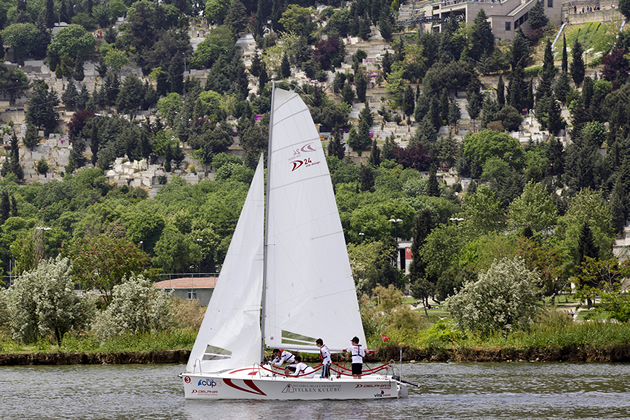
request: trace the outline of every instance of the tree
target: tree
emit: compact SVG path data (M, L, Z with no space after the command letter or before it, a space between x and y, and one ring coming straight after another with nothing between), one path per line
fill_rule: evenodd
M370 165L361 165L360 170L360 188L359 186L360 191L365 191L374 192L374 171Z
M492 264L488 270L479 274L479 279L475 282L467 282L457 294L446 299L445 306L461 330L477 331L486 336L495 331L505 333L525 328L533 322L536 312L539 292L535 285L540 281L537 273L527 269L524 261L519 257L511 259L505 258Z
M132 118L133 118L144 101L144 88L142 83L138 77L134 75L130 75L125 78L122 86L116 98L116 107L119 113L130 114Z
M492 130L485 130L478 133L467 135L464 139L464 152L467 158L472 161L476 159L482 167L486 160L491 157L497 157L509 163L513 166L519 168L522 164L523 152L518 141L506 133Z
M224 23L230 30L236 36L245 29L249 18L244 5L240 0L234 0L230 5L227 11Z
M543 3L543 1L536 1L536 2L529 12L529 19L530 27L534 30L546 27L549 21L548 17L545 14Z
M411 86L407 85L404 91L402 104L403 108L403 112L404 112L408 119L414 114L415 106L415 95Z
M563 73L567 73L568 71L568 58L566 44L566 37L563 33L563 41L562 56L562 60L561 69Z
M215 23L222 24L231 3L229 0L209 0L206 4L204 13L209 22L213 22Z
M72 263L72 276L84 289L89 290L95 289L102 293L104 301L108 304L112 299L114 286L120 284L127 277L145 272L145 268L150 262L150 257L137 246L125 239L106 235L101 235L94 237L80 238L76 242L62 250L62 254L68 257Z
M49 166L47 161L43 158L36 162L36 169L39 174L42 175L46 176L49 170Z
M626 19L630 19L630 1L628 0L619 0L618 4L619 10L626 18Z
M27 342L35 342L38 337L53 334L59 348L65 334L84 325L89 309L88 305L75 294L73 282L70 274L71 266L67 258L57 257L57 260L42 261L34 270L27 272L16 278L14 285L9 290L8 301L9 323L14 339Z
M584 80L585 74L585 64L583 58L583 53L582 44L579 42L577 36L573 46L572 53L572 61L570 71L572 78L576 86L580 86Z
M415 219L415 224L414 233L411 251L413 259L409 268L409 279L411 286L412 297L423 300L426 314L426 308L428 305L428 298L434 294L434 284L427 278L426 265L422 257L421 251L427 237L431 232L434 227L434 225L430 210L426 208L419 212Z
M279 21L285 31L308 37L310 37L311 33L315 30L315 25L312 21L311 14L312 13L310 9L302 7L297 4L289 4L282 14L282 16Z
M289 61L287 56L285 52L282 57L282 60L280 68L280 78L285 79L289 78L291 75L291 70Z
M70 26L63 28L56 33L54 38L48 46L47 51L47 56L49 61L48 65L52 69L56 68L61 61L62 57L66 54L73 60L81 58L95 50L96 42L95 37L83 27L76 24L71 24Z
M53 108L60 103L56 93L53 89L49 89L48 85L43 80L34 84L33 91L27 103L26 118L26 122L40 128L42 128L49 132L54 131L57 125L58 119L58 115Z
M336 156L339 160L343 160L345 153L345 147L342 142L341 131L336 126L333 130L333 138L329 141L328 150L328 156Z
M474 120L478 118L480 114L482 106L483 96L480 91L481 85L479 80L476 76L471 78L471 80L467 88L467 99L468 103L467 108L470 118Z
M368 81L368 77L361 71L357 71L355 74L355 86L357 98L360 102L366 103L366 96Z
M173 225L167 225L162 232L159 240L156 244L154 250L155 254L154 261L157 265L161 266L165 271L170 273L177 272L187 272L190 266L201 259L199 256L200 250L196 243L191 238L184 235Z
M61 94L61 99L65 106L70 110L74 110L75 108L78 94L73 80L74 79L70 78L66 87L65 91Z
M383 39L388 42L391 42L393 33L393 26L391 21L388 17L384 17L382 15L378 23L379 31Z
M17 135L14 132L11 138L11 147L10 158L4 160L0 173L4 178L7 174L12 173L16 176L18 180L23 179L24 175L22 167L19 161L19 147Z
M34 54L34 53L39 47L38 43L40 35L38 28L33 23L15 23L8 26L2 31L2 38L5 45L11 47L14 51L15 59L18 63L22 64L25 58Z
M17 99L21 97L30 87L28 76L20 69L16 68L8 68L2 64L0 64L0 92L1 92L9 96L9 105L14 106Z
M525 187L523 193L509 205L509 215L512 220L513 225L518 229L530 228L534 233L543 233L548 232L555 226L558 216L558 211L556 206L550 193L546 191L541 183L537 183L529 182Z
M27 128L25 136L23 139L23 142L26 147L32 150L38 145L41 139L39 137L37 128L32 124L27 124Z
M495 38L490 23L484 9L482 7L473 20L472 40L470 49L468 53L469 57L476 61L480 61L483 55L491 55L494 48Z
M505 86L501 75L500 74L497 86L497 101L498 103L501 107L505 105Z
M141 275L123 278L120 283L114 286L110 305L97 316L93 326L93 330L98 338L103 341L127 332L133 334L155 332L167 329L173 325L173 319L171 309L172 301L160 290L154 286L152 282Z

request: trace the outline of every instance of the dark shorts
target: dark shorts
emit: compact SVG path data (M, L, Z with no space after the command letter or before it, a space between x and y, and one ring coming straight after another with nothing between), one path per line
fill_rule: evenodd
M352 374L355 375L361 375L362 373L362 363L352 363Z

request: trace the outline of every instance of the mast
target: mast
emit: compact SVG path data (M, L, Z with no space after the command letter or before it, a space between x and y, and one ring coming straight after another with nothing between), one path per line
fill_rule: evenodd
M261 325L261 354L260 356L261 364L264 360L265 336L266 299L267 287L267 265L268 245L267 240L268 236L269 210L270 185L269 181L271 172L272 138L274 111L275 87L276 81L272 81L272 90L269 128L268 139L268 151L267 176L265 206L265 219L263 251L263 269L262 292Z

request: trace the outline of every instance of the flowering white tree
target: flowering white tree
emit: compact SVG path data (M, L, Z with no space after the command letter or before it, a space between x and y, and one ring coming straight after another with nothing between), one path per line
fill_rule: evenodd
M540 281L537 273L526 268L524 260L519 257L511 259L505 258L499 261L495 261L487 271L480 273L477 281L466 283L457 294L446 299L445 306L460 329L480 332L485 335L493 331L501 331L505 333L525 327L531 324L536 313L539 291L536 285Z
M114 286L112 302L107 308L99 314L93 325L93 331L102 340L127 332L133 333L157 331L167 329L173 325L173 318L171 309L172 303L162 290L156 289L150 281L140 275L129 279L123 279L121 284Z
M74 291L74 285L71 278L71 264L67 258L58 257L54 260L42 261L35 269L25 273L16 280L14 284L6 293L6 308L8 320L14 339L29 342L35 341L41 336L52 334L60 347L64 336L70 330L81 327L89 317L89 312L90 301L79 297Z

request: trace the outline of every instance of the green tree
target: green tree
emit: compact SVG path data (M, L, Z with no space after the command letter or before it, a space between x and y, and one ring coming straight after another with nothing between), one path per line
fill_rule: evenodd
M627 18L625 19L630 19L630 1L628 0L620 0L618 3L619 11Z
M525 328L532 324L536 314L539 291L535 285L540 281L537 273L527 269L524 261L519 258L498 260L485 272L479 274L479 279L475 282L466 283L456 295L446 299L445 306L461 330L477 331L484 335L488 335L495 331L505 333Z
M412 262L409 268L409 281L411 285L411 292L413 297L422 300L424 304L426 315L426 308L428 305L428 298L434 295L434 284L427 279L426 264L422 257L421 250L427 237L431 232L434 226L430 210L426 208L419 212L415 219L414 235L411 249L412 257Z
M530 27L534 30L546 27L549 21L548 17L545 14L543 3L543 1L536 1L534 5L529 12L529 19Z
M37 128L32 124L27 124L27 128L25 136L23 139L24 145L28 148L32 150L38 145L41 139L39 137Z
M96 44L94 36L83 27L76 24L71 24L70 26L63 28L56 33L55 37L48 46L47 52L48 64L51 69L56 67L61 61L62 57L66 54L73 60L80 58L94 51Z
M472 161L476 159L480 165L483 165L488 158L493 157L497 157L507 162L512 166L518 168L522 165L523 159L523 152L518 141L506 133L492 130L485 130L478 133L467 135L464 139L464 152L466 157Z
M39 174L42 175L46 176L49 170L49 166L47 161L43 158L36 162L36 169Z
M9 323L14 339L29 342L35 342L39 336L53 335L59 348L66 333L83 326L89 311L88 305L75 294L73 282L70 274L71 266L67 258L57 257L57 260L42 261L37 268L18 277L9 292L7 309L9 314Z
M286 53L282 55L282 60L280 68L280 76L282 79L286 79L290 77L291 75L291 70L289 61L287 56Z
M468 52L469 57L476 61L481 60L482 56L491 54L494 48L495 38L490 23L484 9L482 7L475 17L472 25L471 46Z
M4 45L13 48L16 62L23 64L25 58L31 56L39 47L38 43L40 34L38 29L33 23L15 23L8 26L1 32Z
M143 103L144 99L144 88L142 83L138 77L134 75L128 75L125 79L116 99L116 109L121 113L130 114L132 118L134 118L138 110Z
M224 20L224 24L230 29L232 33L236 36L245 29L249 19L244 4L239 0L233 0L228 9Z
M43 128L47 131L54 131L57 125L58 120L58 116L54 109L59 102L57 95L53 89L49 89L48 85L43 80L34 84L32 93L27 104L26 117L27 123Z
M182 234L177 228L172 225L167 225L162 232L162 234L154 249L155 255L154 260L155 264L161 267L164 271L169 273L180 272L188 272L190 266L195 264L195 262L200 260L200 250L196 243L190 238Z
M572 78L576 86L580 86L584 80L585 74L585 64L583 58L583 51L582 44L579 42L577 36L572 49L572 61L570 71Z
M279 21L285 31L309 37L315 28L314 24L311 17L311 10L300 6L296 4L289 4Z
M213 22L215 23L222 24L231 3L229 0L209 0L206 4L204 13L209 22Z
M28 76L20 69L16 68L8 68L2 64L0 64L0 91L9 97L9 103L11 106L15 105L17 99L21 97L30 87Z
M514 200L509 207L509 215L515 228L522 230L528 228L537 233L541 233L550 232L556 224L558 216L558 211L551 194L545 190L544 186L540 183L529 182L525 187L523 192L520 197Z
M94 237L81 238L65 249L61 252L68 257L72 263L72 270L73 278L86 290L98 289L107 304L111 302L113 294L113 287L123 282L125 277L145 272L150 260L149 256L136 245L123 238L119 238L107 235L101 235Z

